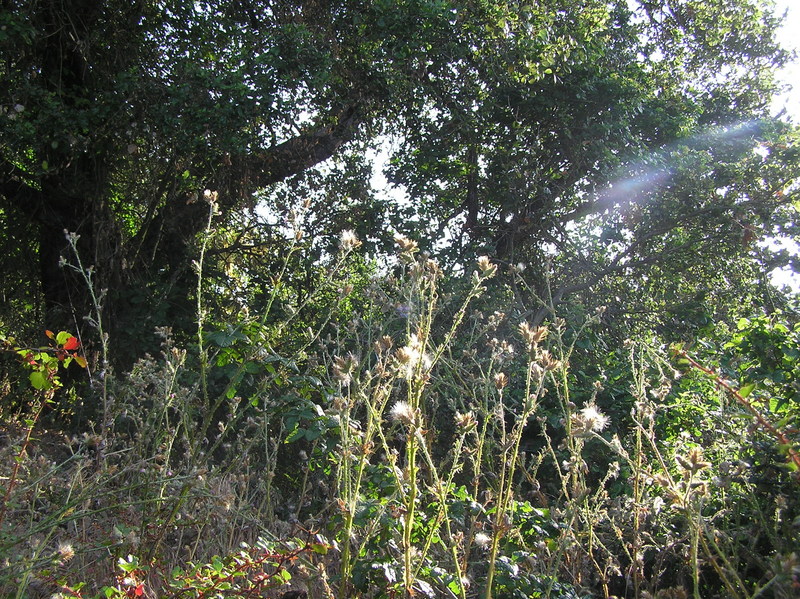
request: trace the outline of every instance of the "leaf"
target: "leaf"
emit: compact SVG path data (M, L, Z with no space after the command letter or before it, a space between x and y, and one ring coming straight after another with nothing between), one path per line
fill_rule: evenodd
M63 344L63 349L70 351L78 350L80 344L79 340L74 336L70 336L68 340Z
M214 556L212 559L212 564L211 562L212 567L217 574L220 574L224 568L224 564L218 556Z
M304 437L306 430L298 427L289 433L285 440L285 443L292 443Z
M743 398L747 398L752 392L756 386L756 382L752 382L742 386L739 390L739 395Z
M82 368L86 369L88 364L87 365L87 361L84 357L80 356L75 356L74 359L77 364Z
M29 379L33 387L39 390L45 390L51 388L51 383L47 378L42 371L36 370L30 374Z
M55 336L53 332L49 330L46 330L45 333L48 338L53 339L54 339L54 335Z
M138 558L130 554L126 558L119 558L118 562L118 566L123 572L128 573L132 572L138 568L139 564Z

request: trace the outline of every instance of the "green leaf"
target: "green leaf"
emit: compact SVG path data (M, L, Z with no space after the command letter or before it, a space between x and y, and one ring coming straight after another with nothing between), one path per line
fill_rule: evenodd
M752 392L756 386L756 382L752 382L743 386L739 389L739 393L743 398L747 398Z
M129 554L126 558L119 558L118 562L118 566L124 573L129 573L135 570L139 567L139 562L137 557Z
M32 372L29 376L30 381L33 387L39 390L46 390L52 387L51 382L47 378L42 371L37 370Z
M292 577L290 572L288 570L281 568L275 574L276 578L283 581L285 583L290 581Z
M304 437L306 430L298 427L291 431L285 440L285 443L292 443L297 441Z
M214 556L212 559L212 564L211 562L212 567L217 574L219 574L223 571L224 567L224 564L218 556Z
M313 543L309 546L313 552L322 555L327 555L329 548L327 545L319 543Z

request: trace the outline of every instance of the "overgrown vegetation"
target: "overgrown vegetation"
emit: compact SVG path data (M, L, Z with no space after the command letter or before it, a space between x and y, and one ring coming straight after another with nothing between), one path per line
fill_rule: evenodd
M772 241L797 238L798 128L769 114L775 72L790 56L773 42L778 20L760 0L469 2L430 0L325 3L303 0L172 2L10 0L0 13L0 375L0 595L10 597L477 598L791 598L800 592L800 325L796 294L772 286L769 273L796 260ZM372 188L375 151L396 194Z
M797 375L797 326L784 315L740 321L726 343L707 338L701 355L632 339L610 354L590 385L574 365L581 340L601 338L605 309L569 320L556 315L537 327L507 313L481 314L473 306L486 298L499 267L483 256L461 292L442 298L443 271L410 240L398 234L399 252L391 275L371 275L355 308L340 300L355 289L356 275L336 291L342 311L331 310L285 350L279 340L293 318L269 319L269 308L287 297L276 274L273 299L261 317L214 327L199 313L203 341L179 348L164 330L162 355L140 359L127 377L108 376L106 404L95 412L103 418L82 435L44 429L37 419L60 386L56 371L70 360L82 360L75 337L59 333L54 350L15 349L30 367L35 403L5 414L5 505L2 515L3 593L22 597L58 593L64 596L252 597L294 589L326 597L454 596L459 597L601 596L792 597L798 584L797 401L786 394ZM348 230L319 287L307 291L306 303L318 302L357 259L359 240ZM716 360L718 371L696 360Z

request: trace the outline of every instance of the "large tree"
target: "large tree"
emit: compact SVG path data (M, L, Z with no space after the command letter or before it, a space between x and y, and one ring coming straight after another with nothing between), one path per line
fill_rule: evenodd
M378 227L388 215L401 222L433 222L432 235L450 229L455 263L467 252L488 251L508 262L558 256L565 266L562 296L627 268L667 262L754 228L786 200L775 193L787 183L786 147L772 146L770 176L753 176L753 147L774 144L785 132L767 118L773 71L787 57L772 41L777 21L757 0L549 1L535 3L425 0L271 1L242 0L176 1L3 0L0 16L0 214L4 227L5 293L12 295L34 256L48 327L77 327L90 308L85 283L58 265L68 252L64 231L80 234L78 250L85 265L93 265L98 289L107 289L105 318L117 344L136 356L135 337L123 333L166 324L191 327L192 259L209 214L202 190L216 190L223 221L254 207L254 192L288 181L317 199L317 233L329 233L345 224ZM388 137L396 146L389 176L408 190L414 202L385 210L369 190L362 156L369 145ZM608 243L589 255L574 245L592 215L600 215ZM621 180L640 181L629 192Z

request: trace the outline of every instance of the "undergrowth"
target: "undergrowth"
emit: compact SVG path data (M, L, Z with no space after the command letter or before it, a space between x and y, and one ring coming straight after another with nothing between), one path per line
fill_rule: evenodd
M3 345L30 370L29 405L4 406L0 464L4 502L0 516L0 593L10 597L393 597L519 598L528 597L794 597L800 586L800 511L796 462L798 418L796 395L787 396L798 377L797 328L765 321L741 322L730 341L710 340L700 356L684 348L665 349L656 338L633 339L606 352L590 381L575 352L581 340L601 334L603 307L586 316L558 315L549 297L536 298L551 314L544 322L527 322L517 303L504 308L490 285L499 267L483 256L463 279L445 276L434 259L419 253L416 242L399 235L396 262L382 274L351 269L361 242L346 231L313 288L297 295L285 282L288 266L275 274L262 312L216 322L205 313L204 244L197 263L197 339L182 346L164 329L161 355L142 357L129 373L112 373L108 366L112 342L102 332L102 290L93 290L100 359L88 365L76 338L61 332L48 347L25 348L6 338ZM71 360L89 367L94 385L85 391L98 401L97 419L81 432L41 424L40 414L60 399L59 377ZM785 358L766 365L758 350L777 343ZM297 225L285 264L303 250ZM209 193L209 237L213 236L214 196ZM92 286L91 272L74 259L72 264ZM477 311L475 305L494 305L492 313Z

